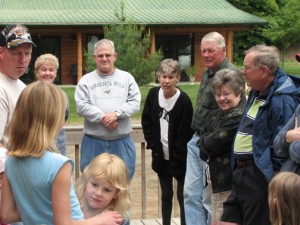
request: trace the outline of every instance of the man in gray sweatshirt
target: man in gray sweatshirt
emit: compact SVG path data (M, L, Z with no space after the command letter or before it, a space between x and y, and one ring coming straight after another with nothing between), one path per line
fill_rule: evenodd
M129 73L116 68L114 64L117 57L113 42L107 39L103 39L95 43L93 56L96 64L96 69L81 78L76 88L75 97L76 105L78 114L84 118L84 134L81 145L80 167L81 172L95 156L105 152L115 154L124 160L127 167L129 178L132 179L135 170L136 150L135 145L129 134L132 130L131 119L130 117L139 111L140 107L141 96L139 88L133 76Z

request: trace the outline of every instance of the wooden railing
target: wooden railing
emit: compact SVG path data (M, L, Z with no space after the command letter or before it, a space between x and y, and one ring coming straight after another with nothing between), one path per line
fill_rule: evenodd
M80 150L79 146L80 146L83 135L83 126L69 126L65 127L67 139L67 145L70 145L75 146L75 175L76 179L78 178L80 171L79 156ZM131 132L131 136L134 142L135 143L139 143L141 144L141 148L142 160L145 159L145 141L141 125L134 125L133 127L133 131ZM145 165L145 162L142 161L142 165Z
M146 150L145 148L146 144L143 133L141 125L134 125L131 134L130 134L135 144L140 144L141 156L140 158L141 162L141 187L142 195L141 199L142 215L141 214L143 220L147 217L146 212L146 204L147 206L146 197L146 188L147 184L146 169ZM80 165L79 161L80 157L80 146L83 135L83 126L68 126L65 127L67 139L67 145L69 149L74 147L74 156L73 156L75 163L75 179L79 178L80 172ZM157 194L158 198L158 202L157 207L158 212L157 214L160 219L161 216L161 210L160 212L161 205L160 196L161 194L159 184L158 187ZM173 212L173 217L178 217L179 213L178 203L174 196ZM174 190L174 195L176 197L176 190Z

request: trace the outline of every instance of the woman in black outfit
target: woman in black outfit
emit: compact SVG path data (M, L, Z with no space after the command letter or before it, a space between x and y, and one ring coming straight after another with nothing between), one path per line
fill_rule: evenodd
M181 70L178 62L172 59L165 59L160 64L157 71L157 76L161 87L154 87L148 93L142 115L142 123L145 139L147 143L147 149L152 149L152 168L158 175L162 194L161 198L162 204L162 217L163 225L170 225L172 208L173 188L173 176L177 181L177 196L180 207L180 214L181 224L185 225L185 219L183 199L183 188L186 169L187 143L192 137L193 133L191 129L191 123L193 110L191 101L187 94L175 86L179 82Z

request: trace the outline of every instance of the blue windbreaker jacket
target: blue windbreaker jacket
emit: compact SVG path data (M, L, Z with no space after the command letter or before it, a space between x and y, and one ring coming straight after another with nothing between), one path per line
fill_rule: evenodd
M273 149L273 141L275 137L293 115L300 101L300 89L294 83L292 79L280 69L279 70L275 78L270 85L266 94L267 96L265 104L259 108L253 127L253 137L252 142L254 162L264 175L268 183L272 178L275 171L279 171L284 159L274 154ZM255 98L259 95L259 91L251 90L249 96L244 114L243 114L240 125L242 123L247 113ZM236 167L235 160L232 160L234 169Z

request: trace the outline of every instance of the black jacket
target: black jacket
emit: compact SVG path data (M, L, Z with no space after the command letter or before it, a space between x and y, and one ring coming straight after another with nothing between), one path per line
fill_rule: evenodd
M168 173L175 177L180 177L185 176L186 168L187 146L187 142L192 138L193 132L191 129L191 123L193 111L191 100L185 92L181 91L181 92L173 108L169 113L169 131L168 135L169 153L169 164L166 163L163 156L163 148L160 140L161 136L160 131L160 123L159 119L163 109L159 106L158 95L160 87L155 87L150 90L146 99L142 115L142 125L145 139L147 143L146 149L152 149L152 169L157 173ZM169 168L165 168L167 164Z
M219 108L211 112L206 119L203 131L198 142L198 145L200 149L200 155L201 159L207 162L209 166L210 178L211 180L213 193L216 193L231 190L232 186L232 179L231 156L232 144L242 115L245 107L245 100L243 97L238 106L226 113Z

